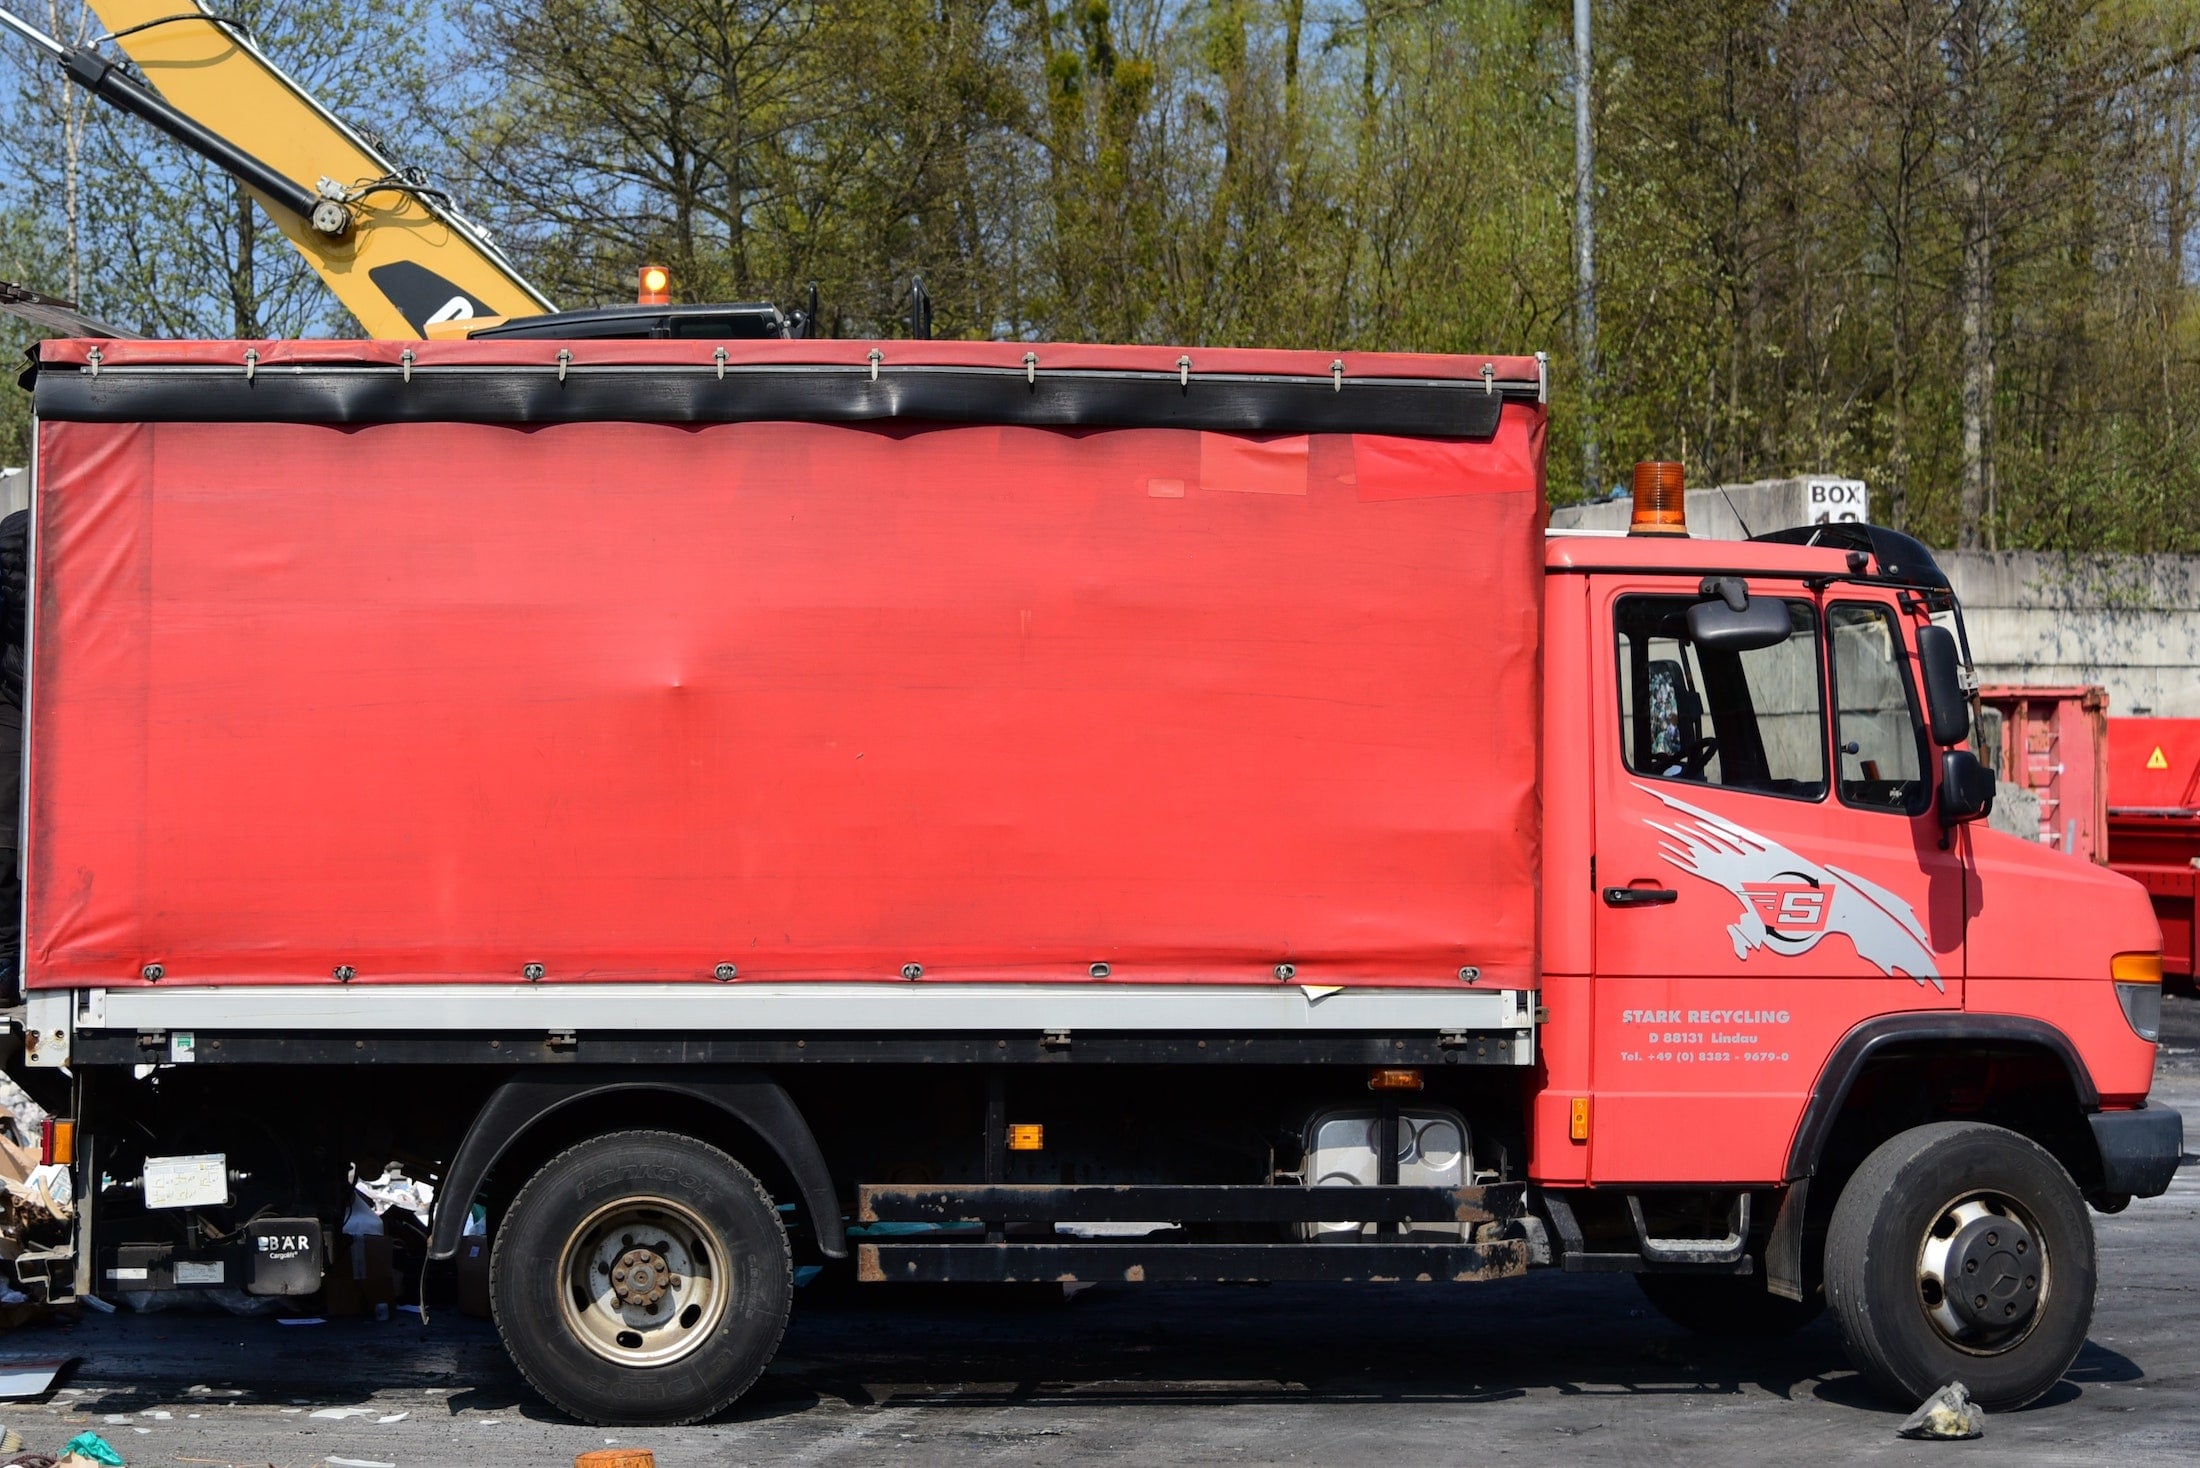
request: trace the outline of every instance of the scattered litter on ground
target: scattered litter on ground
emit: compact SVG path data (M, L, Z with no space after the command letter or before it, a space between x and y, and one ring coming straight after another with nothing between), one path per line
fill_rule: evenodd
M397 1412L397 1413L382 1415L377 1418L377 1425L387 1425L404 1420L409 1417L410 1412Z
M333 1455L329 1455L322 1461L331 1468L396 1468L395 1464L383 1461L358 1459Z
M172 1420L172 1413L165 1410L150 1410L139 1414L142 1418L159 1421L167 1421Z
M308 1415L314 1419L337 1420L346 1420L356 1417L368 1417L377 1415L369 1409L354 1407L331 1407L313 1411Z
M315 1326L326 1324L324 1317L278 1317L277 1324L285 1326Z
M1966 1388L1958 1381L1934 1393L1898 1429L1897 1435L1902 1438L1928 1440L1962 1440L1983 1437L1984 1411L1969 1400Z
M70 1439L64 1446L61 1462L66 1463L72 1458L104 1468L124 1468L125 1459L97 1433L87 1431Z

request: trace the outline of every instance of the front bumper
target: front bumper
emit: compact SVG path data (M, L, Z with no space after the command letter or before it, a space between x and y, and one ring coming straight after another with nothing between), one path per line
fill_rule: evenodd
M2101 1159L2104 1194L2155 1197L2166 1191L2183 1155L2181 1113L2167 1106L2151 1105L2135 1110L2092 1113L2088 1118Z

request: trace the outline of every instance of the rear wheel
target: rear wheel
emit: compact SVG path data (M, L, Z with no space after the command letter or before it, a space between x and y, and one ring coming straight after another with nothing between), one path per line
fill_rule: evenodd
M659 1425L698 1421L725 1409L753 1383L774 1354L788 1316L792 1286L788 1241L772 1199L744 1167L716 1147L669 1132L627 1131L590 1139L545 1163L514 1199L499 1230L491 1258L491 1306L504 1343L530 1384L557 1408L599 1425Z
M1826 1247L1826 1292L1852 1358L1868 1380L1902 1401L1914 1403L1958 1379L1987 1410L2010 1409L2034 1399L2060 1379L2087 1338L2095 1290L2095 1241L2079 1189L2055 1158L2027 1138L2002 1128L1973 1123L1935 1123L1900 1134L1871 1153L1844 1189L1833 1214Z
M1812 1323L1825 1309L1824 1297L1814 1294L1799 1303L1771 1293L1758 1276L1646 1273L1635 1276L1643 1294L1659 1312L1676 1325L1704 1335L1731 1338L1770 1338L1790 1334Z

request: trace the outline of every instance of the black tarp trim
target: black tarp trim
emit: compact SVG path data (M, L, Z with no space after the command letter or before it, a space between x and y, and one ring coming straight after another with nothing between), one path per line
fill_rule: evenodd
M891 420L1092 428L1169 427L1245 433L1357 432L1476 440L1495 435L1503 401L1536 401L1535 385L1423 380L1192 375L1188 384L1165 372L1039 371L1034 382L1015 369L910 366L871 372L863 366L733 367L721 379L711 367L572 367L561 381L555 367L415 367L408 380L395 366L262 365L248 378L241 367L108 367L99 373L47 364L36 373L35 411L50 422L275 422L353 425L424 421L524 425L596 421L637 421L688 424L758 421L865 422Z

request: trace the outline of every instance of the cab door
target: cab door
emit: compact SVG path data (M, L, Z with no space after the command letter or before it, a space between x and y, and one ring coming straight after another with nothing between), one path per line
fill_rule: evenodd
M1904 616L1891 596L1839 587L1826 594L1777 578L1748 578L1747 600L1776 599L1787 612L1787 639L1741 651L1701 645L1690 634L1689 608L1705 600L1693 584L1613 575L1591 585L1596 638L1596 919L1590 1173L1593 1182L1776 1182L1808 1094L1832 1049L1853 1026L1880 1013L1961 1007L1964 880L1932 811L1931 768Z

